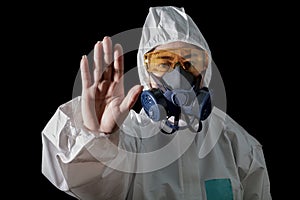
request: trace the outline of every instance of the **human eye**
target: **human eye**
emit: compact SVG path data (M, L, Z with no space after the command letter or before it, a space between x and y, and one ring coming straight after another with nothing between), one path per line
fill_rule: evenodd
M170 63L166 62L161 62L163 63L159 63L158 67L162 70L166 71L169 70L170 66Z

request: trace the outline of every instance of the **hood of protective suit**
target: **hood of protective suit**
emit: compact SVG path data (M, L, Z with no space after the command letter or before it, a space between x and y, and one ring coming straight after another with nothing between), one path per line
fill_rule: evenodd
M138 70L139 78L141 83L144 87L144 89L150 89L150 79L149 74L146 70L144 63L144 54L159 45L161 45L176 41L186 42L197 46L207 51L208 55L208 67L206 71L203 84L208 87L211 77L211 53L208 45L202 34L190 16L185 13L184 8L179 8L172 6L165 6L163 7L151 7L147 16L142 30L142 34L139 46L137 62L138 66Z

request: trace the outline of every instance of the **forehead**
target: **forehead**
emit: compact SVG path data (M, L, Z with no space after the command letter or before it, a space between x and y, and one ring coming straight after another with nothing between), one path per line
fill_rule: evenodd
M157 46L155 49L156 50L170 49L177 48L185 48L200 49L200 48L194 45L187 43L179 41L175 41L177 42L173 42Z

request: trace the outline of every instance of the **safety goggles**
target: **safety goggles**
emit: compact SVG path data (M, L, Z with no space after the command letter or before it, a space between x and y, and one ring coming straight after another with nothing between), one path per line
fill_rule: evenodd
M146 66L147 71L156 74L154 75L162 76L164 73L172 71L178 64L185 70L191 73L196 76L200 74L207 66L207 55L206 51L200 49L190 48L179 48L175 49L171 49L155 50L144 54L144 62Z

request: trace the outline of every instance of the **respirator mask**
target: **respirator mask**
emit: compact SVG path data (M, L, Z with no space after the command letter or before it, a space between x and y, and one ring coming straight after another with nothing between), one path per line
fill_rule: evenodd
M202 79L201 73L207 64L207 55L205 51L199 49L182 48L178 49L155 50L144 54L144 59L147 70L152 79L156 84L157 88L152 88L148 90L144 90L141 95L141 104L148 117L157 122L161 121L161 131L167 134L171 134L179 130L188 128L194 132L200 132L202 129L202 121L206 119L211 112L211 96L207 87L200 88L200 83Z

